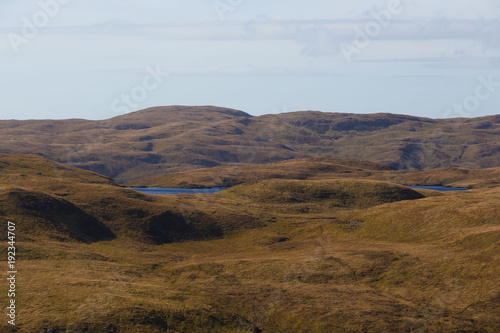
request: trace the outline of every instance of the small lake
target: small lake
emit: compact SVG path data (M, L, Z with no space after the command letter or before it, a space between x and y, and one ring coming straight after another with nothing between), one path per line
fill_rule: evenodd
M451 187L439 186L407 186L413 189L426 189L440 191L463 191L470 190L467 188Z
M224 187L207 188L199 189L174 188L151 187L143 187L145 188L137 187L130 187L129 189L135 190L143 193L156 195L165 194L178 194L201 193L217 193L227 188Z
M198 189L176 188L150 187L130 187L129 189L135 190L143 193L156 195L165 194L173 195L176 194L204 193L208 194L220 192L228 187L222 187L206 188ZM463 191L470 190L467 188L460 188L440 186L408 186L409 188L416 189L426 189L440 191Z

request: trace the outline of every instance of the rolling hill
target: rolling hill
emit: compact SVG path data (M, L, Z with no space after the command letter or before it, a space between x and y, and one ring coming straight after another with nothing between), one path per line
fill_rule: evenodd
M0 154L0 219L5 228L6 221L16 222L16 251L19 262L18 324L14 330L1 321L0 330L20 332L284 332L496 332L500 329L498 269L500 191L498 187L455 193L415 190L383 180L371 179L369 175L394 171L386 166L371 162L323 158L287 161L265 166L262 179L248 166L241 174L242 183L215 194L147 195L124 188L105 176L48 160L40 156ZM461 170L405 172L409 176L425 173L423 179L456 176ZM486 176L470 171L472 181L494 179L496 173L488 171ZM5 259L8 245L3 231L0 252Z
M433 119L391 114L349 114L306 111L254 117L241 111L211 106L201 107L171 106L147 109L101 121L92 121L79 119L61 120L0 120L0 153L38 154L47 158L108 176L122 183L169 173L208 167L257 164L266 164L290 159L320 157L356 159L381 163L396 169L430 169L450 167L461 168L481 168L498 167L500 159L500 115L469 119Z
M221 238L226 231L259 225L257 219L245 213L229 213L219 204L213 204L220 208L214 211L207 203L204 195L191 195L179 196L174 200L146 195L122 187L107 177L88 171L68 166L34 155L22 155L0 154L0 217L6 220L21 221L18 226L19 236L30 238L37 236L47 239L87 242L93 242L118 238L129 238L139 241L159 244L182 240ZM239 218L248 223L238 225Z
M167 174L144 179L133 180L130 186L161 187L201 188L208 187L227 187L269 179L290 179L313 180L338 179L362 179L383 181L410 186L435 185L456 187L479 188L496 187L500 185L500 167L481 169L453 168L445 168L430 170L395 170L385 165L372 162L344 159L335 159L323 157L318 157L310 159L295 159L263 165L255 165L241 166L237 165L206 168Z

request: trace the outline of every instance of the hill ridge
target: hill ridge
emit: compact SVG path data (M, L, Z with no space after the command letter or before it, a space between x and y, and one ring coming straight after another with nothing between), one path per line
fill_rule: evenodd
M264 164L299 158L327 157L365 160L384 164L396 169L430 169L448 167L483 168L500 166L500 115L475 118L432 119L406 115L385 113L367 114L330 113L319 111L302 111L254 116L238 110L213 106L167 106L150 108L100 121L72 120L52 120L0 121L0 153L38 154L53 160L96 172L113 178L122 183L163 174L202 168L238 164Z

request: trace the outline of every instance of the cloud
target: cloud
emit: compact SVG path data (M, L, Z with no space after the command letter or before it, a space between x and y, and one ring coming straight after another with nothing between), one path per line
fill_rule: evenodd
M352 43L358 31L362 30L375 19L341 20L272 20L265 16L260 16L245 22L214 22L159 24L137 24L124 20L112 20L88 26L54 27L40 29L40 38L55 36L52 40L73 43L75 51L86 47L97 57L109 57L126 52L129 58L142 56L159 61L152 55L169 55L169 61L176 62L180 72L191 73L199 69L195 63L195 54L203 50L209 70L200 70L199 74L227 72L232 73L257 73L282 71L294 72L294 67L307 68L305 62L309 60L311 71L315 71L322 66L324 70L347 63L341 53L340 43ZM434 59L450 59L461 58L461 62L448 62L472 67L484 67L484 63L491 63L493 58L500 56L500 20L479 20L449 19L439 15L428 19L394 20L380 30L380 34L371 40L370 47L354 58L354 62L427 62L431 66L437 65ZM297 65L283 59L295 59ZM113 49L106 50L109 43L113 43ZM13 31L5 28L0 30L6 33ZM71 49L63 52L71 57ZM329 65L322 60L334 60ZM218 58L224 59L225 65Z
M162 37L167 40L234 40L257 39L284 39L295 38L303 40L308 38L312 39L332 36L345 39L354 36L356 27L363 28L370 22L376 22L375 18L362 20L273 20L263 17L248 21L220 24L216 22L163 24L137 24L123 20L112 20L88 26L65 26L42 28L41 29L52 33L79 34L108 34L125 36L130 35L145 35ZM500 30L500 20L456 20L437 17L429 19L401 20L391 20L387 27L383 27L380 35L376 39L409 39L466 38L483 39L486 43L497 46L499 40ZM19 30L21 27L3 27L3 31Z

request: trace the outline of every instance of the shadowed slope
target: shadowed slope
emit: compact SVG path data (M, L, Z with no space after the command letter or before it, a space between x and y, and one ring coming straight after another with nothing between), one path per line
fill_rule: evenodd
M259 220L243 212L225 214L225 208L215 200L212 205L205 195L188 195L172 197L146 195L117 185L109 178L87 171L53 162L39 156L29 155L4 155L0 156L0 216L19 223L19 232L28 237L45 237L62 240L97 241L110 239L116 236L135 240L160 244L169 242L218 238L223 237L224 231L257 226ZM240 219L246 219L249 223L238 223Z
M49 195L44 193L16 188L7 188L0 191L0 215L8 220L17 221L16 226L18 233L21 237L27 236L29 238L43 236L59 240L75 240L89 242L108 240L115 238L115 236L109 228L97 219L64 199Z

